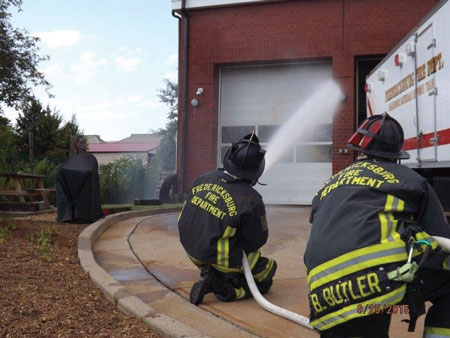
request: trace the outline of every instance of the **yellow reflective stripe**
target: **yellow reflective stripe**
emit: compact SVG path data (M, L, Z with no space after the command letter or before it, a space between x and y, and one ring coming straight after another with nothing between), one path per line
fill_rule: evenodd
M438 246L438 242L431 236L426 232L425 231L421 232L420 232L415 235L417 241L418 240L424 239L429 241L431 245L432 249L436 249Z
M242 267L238 268L232 267L226 267L221 265L215 264L211 264L215 269L223 273L227 273L234 272L242 273L243 271Z
M235 288L235 289L236 298L234 299L241 299L245 297L246 293L243 287L241 287L238 289Z
M224 261L224 265L227 267L229 267L229 240L227 237L225 240L225 250Z
M431 247L434 251L438 246L438 243L434 238L424 231L422 232L420 232L415 235L416 240L420 240L424 239L431 243ZM424 253L426 249L426 245L425 244L421 244L421 250L419 251L418 249L414 249L413 253L413 257L415 257Z
M317 287L336 279L351 273L375 266L405 260L407 259L407 255L404 241L394 241L383 244L378 244L363 248L347 253L318 266L311 270L308 276L308 282L311 291Z
M392 241L399 240L400 236L397 231L398 220L395 219L393 212L400 212L404 211L404 207L405 205L404 201L392 195L388 195L386 201L385 207L383 211L378 214L380 222L381 230L381 243L384 243Z
M191 256L192 255L187 254L188 258L196 265L197 265L197 266L206 264L206 263Z
M229 238L234 236L236 233L236 229L229 226L226 226L223 236L218 240L217 245L217 264L225 267L229 267Z
M364 307L371 305L378 304L381 306L387 304L391 305L399 303L403 298L406 292L406 284L403 284L401 287L382 296L362 302L358 304L350 305L339 310L326 315L320 318L315 320L310 323L314 328L321 330L325 330L352 319L357 317L361 317L369 315L369 311L361 311L364 313L358 313L358 308Z
M259 259L261 255L260 251L256 251L247 255L247 256L249 263L250 269L252 270L255 266Z
M442 266L444 270L450 270L450 256L446 256L445 260L444 258L443 264Z
M274 264L274 263L273 259L269 258L265 268L264 270L254 275L253 276L256 281L261 282L265 280L272 269Z
M450 328L432 327L426 327L424 328L425 336L426 338L431 337L450 337Z
M185 200L183 207L178 216L177 222L179 222L180 219L183 211L186 204L186 202Z

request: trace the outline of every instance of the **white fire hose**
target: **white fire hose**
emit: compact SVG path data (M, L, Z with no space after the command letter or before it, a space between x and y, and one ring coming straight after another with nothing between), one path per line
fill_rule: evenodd
M246 280L250 290L254 298L260 306L272 313L292 321L303 326L313 330L315 329L309 324L309 319L303 316L288 310L275 305L266 300L261 294L258 289L252 275L246 254L244 250L243 255L242 262ZM434 236L433 237L438 243L441 248L446 252L450 253L450 239L442 237Z
M246 280L250 290L254 298L258 303L261 306L268 311L292 321L313 330L315 329L309 325L309 319L303 316L277 306L269 302L262 296L257 287L250 269L246 253L243 251L243 257L242 262Z
M432 236L438 243L441 248L448 253L450 253L450 239L442 237L434 236Z

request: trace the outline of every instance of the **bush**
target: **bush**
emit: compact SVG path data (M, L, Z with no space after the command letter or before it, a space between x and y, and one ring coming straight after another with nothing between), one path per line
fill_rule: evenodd
M109 203L113 204L124 203L131 203L136 199L143 199L154 198L157 180L159 176L160 166L157 156L155 156L148 165L144 165L141 159L129 158L122 158L106 165L100 165L99 169L100 183L100 187L102 203Z

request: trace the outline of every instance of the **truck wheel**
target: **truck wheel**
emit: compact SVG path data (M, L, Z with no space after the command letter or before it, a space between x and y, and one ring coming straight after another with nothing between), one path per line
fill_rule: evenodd
M169 175L163 182L160 189L159 198L163 203L166 203L175 202L176 198L177 175Z

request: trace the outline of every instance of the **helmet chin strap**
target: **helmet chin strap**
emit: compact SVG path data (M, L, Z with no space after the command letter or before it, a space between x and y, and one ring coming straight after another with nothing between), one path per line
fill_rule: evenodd
M233 175L227 171L225 170L224 169L224 173L233 178L234 179L240 180L243 178L238 177L234 175Z

